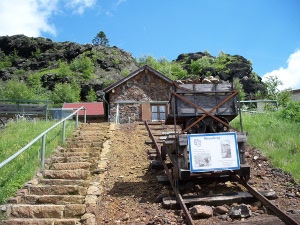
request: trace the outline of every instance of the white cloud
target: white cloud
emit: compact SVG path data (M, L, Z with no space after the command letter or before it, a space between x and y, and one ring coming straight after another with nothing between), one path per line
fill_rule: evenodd
M116 4L117 5L119 5L126 2L128 0L118 0Z
M0 0L0 35L5 35L24 34L28 36L40 36L41 32L46 32L55 35L56 32L54 26L48 22L50 16L56 5L56 1L46 0Z
M0 0L0 36L23 34L27 36L32 36L34 37L41 36L42 32L51 34L56 36L56 27L48 21L55 13L65 10L58 7L63 7L60 3L64 2L66 9L70 9L77 13L82 14L86 8L91 7L96 3L96 0Z
M74 13L83 14L86 8L89 8L96 4L96 0L66 0L66 6L72 9Z
M277 87L281 90L287 89L288 88L292 88L293 90L298 89L300 89L300 50L298 50L291 54L287 61L287 68L282 67L277 70L274 70L265 74L262 79L264 82L268 76L277 76L280 81L282 81L283 85L279 87Z

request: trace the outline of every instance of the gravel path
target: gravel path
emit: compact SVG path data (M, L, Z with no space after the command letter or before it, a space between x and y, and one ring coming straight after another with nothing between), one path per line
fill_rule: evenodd
M144 143L150 138L144 124L132 124L118 125L110 124L109 138L102 153L102 157L103 167L98 177L102 186L102 194L98 197L97 206L89 210L94 212L96 215L97 224L127 224L134 225L169 224L173 225L178 224L185 224L181 210L174 210L164 209L161 204L160 196L165 195L172 194L169 186L157 182L156 177L160 172L153 170L149 167L150 163L147 152L152 147ZM281 209L295 213L300 212L299 185L295 183L291 176L277 169L272 168L266 158L262 157L257 149L247 146L247 161L251 167L251 178L249 183L259 190L268 191L275 191L279 198L274 200L274 204L279 205ZM201 219L196 221L196 225L213 224L221 224L234 221L228 217L223 217L215 216L208 219ZM249 219L245 219L245 221L259 220L269 216L264 213L263 207L259 205L253 206L252 204L251 208L255 214ZM235 186L233 190L242 191L238 184L230 183L225 185L215 184L205 184L200 187L202 192L208 191L215 187L220 188L227 188L226 186ZM238 225L241 221L236 221Z

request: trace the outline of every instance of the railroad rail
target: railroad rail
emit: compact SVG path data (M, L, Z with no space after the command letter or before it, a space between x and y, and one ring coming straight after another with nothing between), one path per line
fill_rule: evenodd
M189 225L194 225L193 219L192 218L190 214L188 209L183 201L183 199L176 186L172 179L172 176L165 162L162 158L162 156L161 151L157 142L154 137L152 132L146 120L145 123L145 124L150 136L152 140L158 156L163 165L165 172L166 173L171 185L182 210L183 210L183 212Z
M155 138L151 129L150 128L149 123L145 121L145 125L148 131L154 147L156 151L158 159L160 160L164 168L164 170L168 178L174 192L176 196L178 202L185 216L186 222L190 225L195 225L194 221L192 217L189 212L188 208L184 202L183 198L179 191L176 181L172 176L166 163L163 159L160 145ZM233 178L234 179L240 183L251 195L258 199L261 203L267 207L280 219L285 223L289 225L300 225L300 223L281 210L265 197L248 184L247 181L234 174L233 176L232 174Z

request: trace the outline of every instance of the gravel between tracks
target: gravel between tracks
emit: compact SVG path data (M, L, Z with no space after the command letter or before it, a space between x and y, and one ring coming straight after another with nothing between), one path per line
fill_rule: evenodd
M181 210L172 210L164 209L161 204L158 197L162 195L171 193L168 186L157 182L156 175L160 172L153 170L149 167L150 163L147 152L151 147L144 142L150 138L144 125L133 124L115 125L110 124L111 127L108 142L109 150L103 153L103 158L107 158L108 163L105 171L99 177L102 187L102 193L99 197L97 207L88 210L95 212L96 216L97 224L106 224L110 225L119 224L142 225L161 224L185 224L183 219ZM259 154L259 150L247 146L247 162L251 167L251 178L249 183L259 190L270 191L274 190L279 198L274 200L274 204L279 205L281 209L300 211L299 185L296 184L291 176L279 170L272 168L267 160ZM206 219L200 219L195 222L200 225L231 222L230 217L223 221L217 216ZM257 213L256 218L261 218L267 215ZM212 186L202 186L203 191ZM259 207L256 211L263 212ZM252 221L255 217L250 219Z
M175 210L166 210L162 208L161 203L154 202L158 196L163 193L168 193L167 188L157 182L156 177L156 172L148 168L150 164L148 159L147 150L152 148L144 142L150 138L144 125L130 124L126 125L119 125L112 129L109 140L110 148L106 155L108 162L107 170L103 175L103 195L98 198L98 213L96 213L97 220L97 224L154 224L180 224L182 220L181 216L175 215Z

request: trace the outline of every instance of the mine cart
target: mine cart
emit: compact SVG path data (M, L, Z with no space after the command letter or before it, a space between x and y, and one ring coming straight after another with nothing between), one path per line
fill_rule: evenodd
M164 161L168 157L172 165L172 172L174 180L186 180L195 178L214 177L230 177L231 174L235 174L246 180L250 179L250 168L245 163L244 150L245 152L246 133L237 131L228 124L239 115L237 96L238 92L231 83L221 83L219 84L174 84L173 92L169 101L168 114L165 123L168 125L174 124L175 132L169 135L161 148L161 154ZM180 124L181 130L175 130Z

